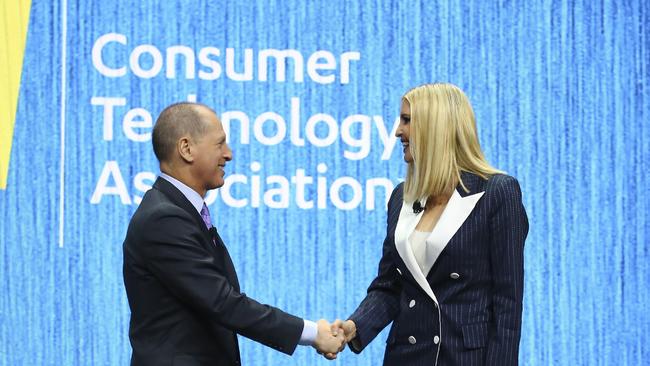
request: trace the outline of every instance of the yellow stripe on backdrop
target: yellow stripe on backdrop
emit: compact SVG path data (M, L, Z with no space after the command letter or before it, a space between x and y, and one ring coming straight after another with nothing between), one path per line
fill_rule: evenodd
M2 0L0 6L0 189L6 189L11 150L14 127L19 91L27 31L28 27L31 0Z

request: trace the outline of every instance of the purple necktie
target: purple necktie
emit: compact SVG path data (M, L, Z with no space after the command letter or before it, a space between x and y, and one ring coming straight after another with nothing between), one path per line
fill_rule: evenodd
M212 224L210 214L207 205L204 203L202 208L200 212L200 214L208 230L210 230L213 226ZM215 246L216 244L216 240L213 235L212 241ZM214 235L212 232L211 230L211 234Z
M202 208L200 212L200 214L205 224L208 229L212 228L211 218L210 215L207 205L204 203Z

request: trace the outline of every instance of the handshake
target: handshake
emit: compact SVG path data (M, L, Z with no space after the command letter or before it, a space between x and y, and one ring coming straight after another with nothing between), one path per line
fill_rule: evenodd
M356 324L351 320L342 321L338 319L332 323L322 319L317 322L318 332L313 347L316 348L317 352L329 360L333 360L336 359L338 353L344 350L345 346L356 337Z

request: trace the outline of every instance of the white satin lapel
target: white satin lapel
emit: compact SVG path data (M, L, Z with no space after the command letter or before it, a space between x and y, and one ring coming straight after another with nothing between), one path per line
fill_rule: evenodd
M480 192L475 194L464 197L460 196L459 192L455 190L440 218L431 233L427 239L426 273L428 273L438 258L440 254L445 248L451 239L459 229L473 210L484 192Z
M423 213L421 212L417 214L413 213L413 209L404 201L395 230L395 243L397 251L416 281L420 286L432 299L438 305L438 301L429 284L416 261L412 250L408 241L408 238L417 225Z

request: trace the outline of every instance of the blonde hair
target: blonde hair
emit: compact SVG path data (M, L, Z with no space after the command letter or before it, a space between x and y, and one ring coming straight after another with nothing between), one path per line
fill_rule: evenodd
M405 200L411 202L431 197L439 197L455 188L455 184L459 182L465 191L469 192L461 180L461 171L471 172L485 179L494 174L503 173L490 165L485 158L479 143L474 112L467 97L459 87L448 83L436 83L422 85L408 91L403 97L410 105L411 114L410 127L410 150L413 160L408 166L404 194Z

